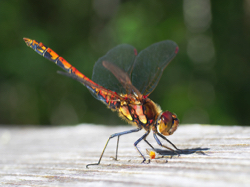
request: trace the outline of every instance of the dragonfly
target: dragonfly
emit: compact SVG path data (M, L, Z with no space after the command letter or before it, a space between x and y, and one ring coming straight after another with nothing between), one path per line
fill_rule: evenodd
M143 129L145 132L138 140L134 142L134 146L142 158L143 159L142 163L146 163L146 159L138 147L138 144L143 140L153 149L155 149L146 139L150 132L153 131L153 136L159 146L170 150L179 155L177 151L180 151L166 136L172 135L176 130L179 124L179 121L177 115L169 111L162 111L159 105L154 102L148 97L156 87L162 75L163 71L169 63L176 55L179 49L177 45L174 41L168 40L162 41L151 45L139 53L137 51L133 46L126 44L119 45L107 52L107 54L97 60L93 69L92 79L88 78L50 48L46 46L42 43L28 38L23 38L26 44L36 52L56 64L64 70L64 72L60 71L58 73L74 79L78 81L86 87L94 97L102 102L110 109L117 112L119 116L130 124L132 124L136 128L126 131L117 133L110 135L104 147L98 162L85 165L87 168L92 165L99 165L109 142L112 138L117 137L117 142L115 160L117 160L119 140L120 136L132 133L137 132ZM161 143L160 138L168 142L174 148L172 148Z

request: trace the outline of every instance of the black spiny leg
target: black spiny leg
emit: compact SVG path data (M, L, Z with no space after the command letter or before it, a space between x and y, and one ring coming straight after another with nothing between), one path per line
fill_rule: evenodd
M146 140L146 139L145 137L144 141L154 150L156 149Z
M146 160L144 156L140 151L137 146L137 145L140 141L144 139L145 141L145 139L148 135L150 131L147 131L144 135L135 142L134 145L137 150L143 158L142 164L143 163L146 161Z
M153 135L157 143L161 146L170 150L175 153L179 156L179 153L177 152L173 149L169 147L162 144L156 135L155 131L153 134ZM162 138L167 141L177 150L179 150L174 144L162 135L159 133L156 134L158 135Z
M86 168L88 168L88 166L93 165L99 165L100 163L106 148L110 140L111 139L117 136L118 136L119 139L119 136L131 133L140 131L142 129L140 128L136 128L138 129L134 129L118 133L112 134L108 139L102 152L98 162L97 163L89 164L86 165ZM117 156L117 151L116 153L116 158ZM137 150L139 151L138 148ZM118 147L118 144L117 145Z
M156 134L161 137L163 139L170 143L176 150L180 151L180 149L179 149L169 140L164 136L162 134L158 133Z
M116 153L115 157L112 157L113 159L117 161L117 156L118 158L117 154L118 156L118 152L119 138L121 136L117 136L117 140Z

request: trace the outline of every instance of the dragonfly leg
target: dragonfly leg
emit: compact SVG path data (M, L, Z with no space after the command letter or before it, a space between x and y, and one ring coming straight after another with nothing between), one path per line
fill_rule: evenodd
M147 131L142 137L137 140L134 144L135 147L142 157L143 159L142 163L143 163L147 160L146 159L139 149L138 149L137 145L140 141L144 139L145 141L145 139L148 135L150 131Z
M138 129L134 129L118 133L117 133L110 135L110 136L107 141L102 152L98 162L96 163L91 164L87 164L86 167L87 168L91 165L99 165L100 163L106 148L110 140L111 139L117 136L118 136L118 140L119 140L119 136L131 133L140 131L142 128L136 128ZM118 144L117 145L118 147ZM118 149L117 150L118 152ZM116 156L117 158L117 155Z
M146 139L146 137L144 140L151 148L155 150L155 149Z
M156 134L158 135L163 139L170 143L176 150L180 151L180 149L179 149L169 140L164 136L162 134L158 133Z
M177 150L179 150L174 144L162 135L159 133L156 134L154 131L153 135L156 141L160 146L168 149L175 153L179 156L179 153L177 152L173 149L169 147L162 144L156 135L158 135L162 138L167 141Z
M115 157L112 157L113 159L117 161L118 150L119 140L120 136L117 136L117 140L116 153Z

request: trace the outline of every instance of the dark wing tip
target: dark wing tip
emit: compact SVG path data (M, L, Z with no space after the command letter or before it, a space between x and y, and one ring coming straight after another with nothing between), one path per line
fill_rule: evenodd
M179 50L179 49L178 45L175 50L175 54L177 54Z
M134 48L134 55L137 56L138 54L137 50Z

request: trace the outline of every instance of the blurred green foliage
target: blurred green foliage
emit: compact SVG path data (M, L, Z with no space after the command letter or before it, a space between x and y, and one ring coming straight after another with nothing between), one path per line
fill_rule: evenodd
M161 105L163 110L168 110L176 113L180 119L181 123L197 123L231 125L249 125L250 117L250 62L250 4L248 0L229 1L223 0L186 0L182 1L142 0L86 0L82 1L74 0L70 1L66 0L41 1L27 0L18 1L12 0L0 0L0 9L0 124L45 124L62 125L82 123L125 124L119 118L104 105L92 97L88 90L75 81L55 73L60 68L37 54L26 46L21 38L26 37L40 41L54 50L87 76L91 77L94 63L109 50L121 43L127 43L136 47L139 51L156 42L168 39L175 41L179 46L179 53L166 69L157 87L149 98Z

